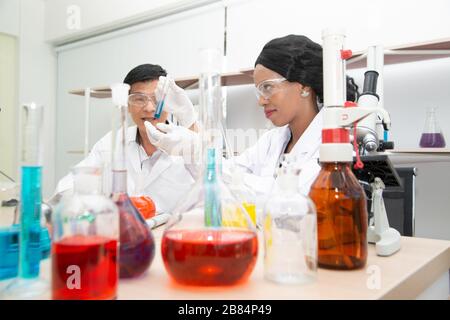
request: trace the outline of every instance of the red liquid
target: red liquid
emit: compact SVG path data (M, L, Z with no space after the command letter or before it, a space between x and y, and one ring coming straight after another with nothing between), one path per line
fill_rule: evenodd
M98 300L109 299L114 299L117 294L118 273L117 256L117 250L118 246L116 240L99 236L71 236L53 244L52 251L52 299ZM75 271L73 266L79 267Z
M250 231L228 230L178 230L172 231L168 230L164 235L162 242L162 255L166 269L173 279L182 284L188 285L211 286L230 285L246 280L252 271L256 262L258 247L258 243L256 234Z

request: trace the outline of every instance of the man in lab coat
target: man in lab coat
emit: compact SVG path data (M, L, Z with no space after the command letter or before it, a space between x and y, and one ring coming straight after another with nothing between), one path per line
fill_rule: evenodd
M132 196L145 195L151 197L155 203L157 212L171 212L180 198L186 194L195 181L185 166L182 158L170 155L159 149L150 142L144 122L148 121L155 125L159 123L166 123L169 113L176 117L180 126L188 130L193 129L196 118L194 107L184 91L176 85L174 81L168 78L165 70L157 65L146 64L138 66L130 71L123 81L130 85L128 110L135 125L128 128L126 138L127 174L127 182L128 194ZM95 144L87 157L75 166L93 166L104 167L104 192L108 193L112 181L111 176L111 132L109 132ZM154 119L157 97L161 98L161 80L169 80L168 89L163 111L159 119ZM70 173L59 181L56 191L58 195L73 191L73 177Z

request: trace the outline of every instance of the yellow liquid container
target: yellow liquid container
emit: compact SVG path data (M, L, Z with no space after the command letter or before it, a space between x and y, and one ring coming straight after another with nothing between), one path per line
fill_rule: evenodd
M241 207L235 208L226 208L223 213L222 218L222 225L230 227L247 227L248 221L247 214L254 226L256 226L256 206L252 203L248 203L244 202L242 205L246 211L246 215L242 211Z
M250 218L256 227L256 205L253 203L249 203L245 202L244 201L243 206L246 210Z
M257 220L255 199L256 197L254 193L250 188L246 186L243 179L243 172L237 168L233 168L231 175L232 180L229 186L230 190L236 198L237 200L241 202L242 207L247 211L246 213L253 223L254 226L256 226ZM230 215L225 214L222 219L223 223L227 223L231 226L240 226L244 223L245 225L247 218L240 212L240 208L238 208L236 214ZM233 221L228 217L233 217Z

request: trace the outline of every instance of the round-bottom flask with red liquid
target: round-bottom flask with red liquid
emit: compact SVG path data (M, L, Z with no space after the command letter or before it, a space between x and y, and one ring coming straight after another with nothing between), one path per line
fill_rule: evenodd
M165 267L171 278L180 284L198 286L227 286L245 282L253 270L256 263L258 251L258 240L254 225L246 210L239 201L234 199L228 189L223 184L220 193L220 199L210 197L208 201L217 201L214 205L205 207L205 199L210 195L202 183L197 183L190 195L195 198L204 198L189 211L182 205L170 220L162 238L161 251Z

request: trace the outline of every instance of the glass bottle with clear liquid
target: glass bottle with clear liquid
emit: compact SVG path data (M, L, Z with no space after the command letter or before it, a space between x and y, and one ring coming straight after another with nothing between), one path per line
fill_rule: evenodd
M198 286L228 286L246 281L253 270L256 262L258 250L258 241L255 227L241 201L237 200L221 179L221 161L223 150L223 142L221 116L221 81L220 77L221 63L221 55L219 50L209 50L201 51L203 64L200 79L200 134L202 138L202 150L200 154L201 177L197 180L191 191L178 203L163 235L161 247L162 256L166 270L172 279L179 284Z
M53 217L52 271L52 298L58 300L100 300L115 299L117 295L118 279L118 257L119 223L118 209L112 200L101 193L101 169L94 167L77 167L72 170L74 178L74 194L63 198L55 211Z
M145 272L150 266L154 258L155 250L154 238L150 229L146 223L143 217L135 207L127 193L127 183L126 150L125 146L127 127L127 109L126 111L128 93L130 87L126 84L117 84L111 86L114 104L116 105L113 122L112 139L113 152L112 153L112 199L118 207L119 211L120 227L120 250L119 254L120 278L130 278L139 276Z
M264 277L271 281L283 284L305 284L314 281L317 275L317 227L316 210L312 200L299 192L298 187L300 169L296 168L294 157L287 154L283 156L277 176L274 190L264 208L264 241L265 245L264 266Z
M425 126L423 133L422 133L419 145L423 148L444 148L446 145L444 137L436 118L436 108L432 107L427 109L427 112Z
M22 104L21 113L22 128L21 173L20 204L19 260L19 266L18 277L2 291L1 296L7 299L28 299L36 297L41 297L47 290L49 286L48 282L39 277L40 269L41 250L40 246L41 236L41 220L43 144L42 136L43 132L43 106L35 103Z

